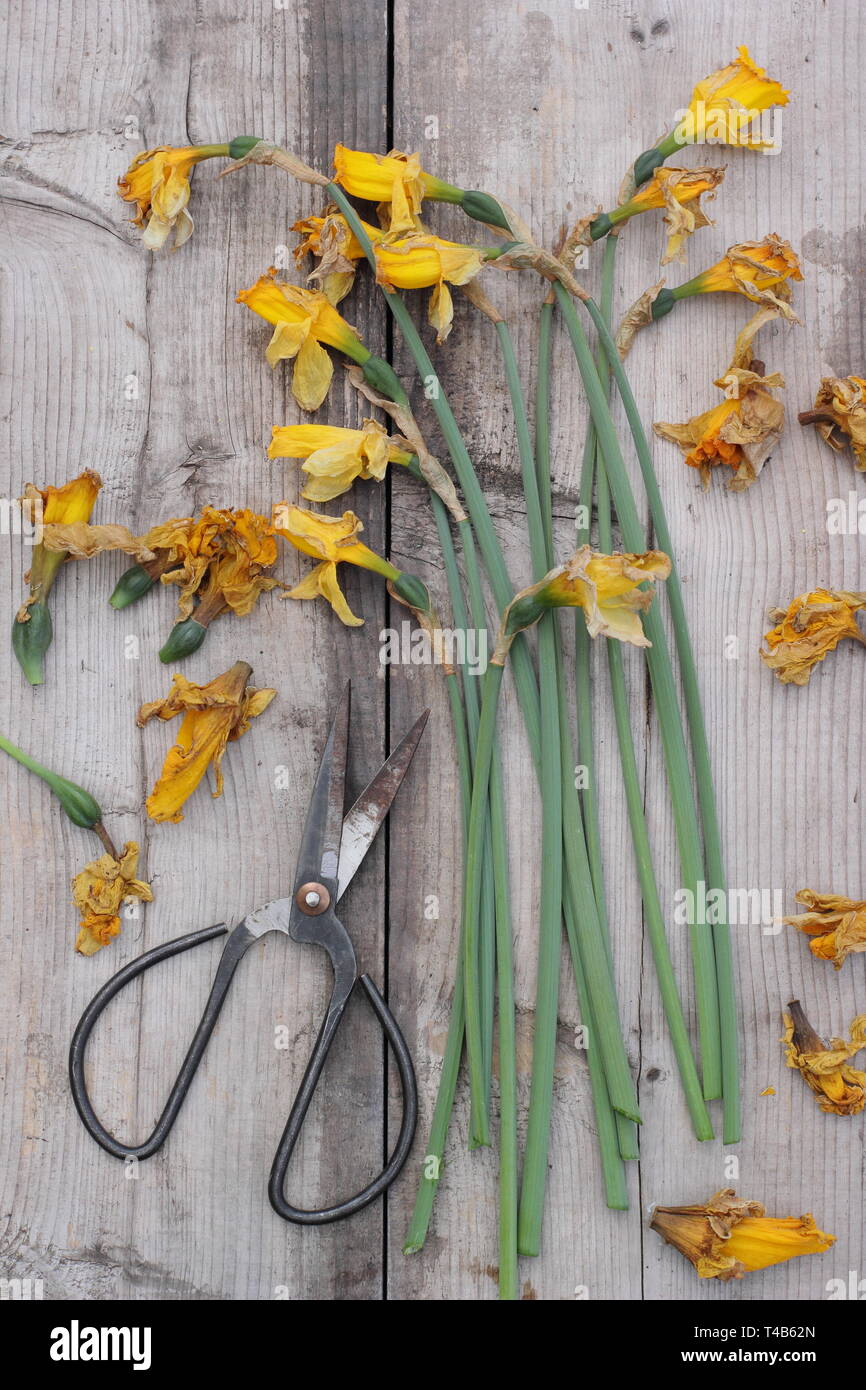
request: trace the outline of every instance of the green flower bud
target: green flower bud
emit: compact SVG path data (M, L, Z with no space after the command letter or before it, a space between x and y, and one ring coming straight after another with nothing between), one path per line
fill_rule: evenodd
M121 610L135 602L151 589L156 581L142 565L136 564L125 571L121 576L114 590L109 599L109 604L116 610Z
M160 659L165 665L182 659L196 651L202 645L208 629L191 617L178 623L173 627L169 637L159 653Z
M234 160L238 160L244 158L260 141L261 137L245 136L241 136L233 138L228 147L229 155Z
M43 663L43 656L53 640L53 628L50 612L45 601L41 600L27 608L28 617L26 621L14 620L12 632L12 646L16 657L29 683L34 686L44 682Z
M595 241L608 234L612 230L613 224L608 213L600 213L592 222L589 227L591 239Z
M362 365L362 370L365 380L376 390L398 405L408 405L408 397L393 369L384 359L371 355Z

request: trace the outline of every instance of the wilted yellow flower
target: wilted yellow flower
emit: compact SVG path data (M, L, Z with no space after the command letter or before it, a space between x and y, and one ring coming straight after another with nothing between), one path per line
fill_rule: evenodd
M19 612L17 621L26 621L26 609L46 597L60 567L67 557L66 552L49 547L46 543L51 527L58 525L72 525L88 521L102 485L100 476L89 469L78 477L60 486L48 485L41 489L30 483L26 484L21 505L28 507L32 519L37 528L41 517L42 538L33 548L31 566L24 579L30 585L30 595Z
M767 1218L760 1203L737 1198L734 1189L723 1189L702 1205L655 1208L650 1225L666 1242L675 1246L694 1266L699 1276L727 1281L801 1255L824 1252L832 1246L836 1238L819 1230L811 1214L789 1218Z
M588 238L594 241L633 216L655 209L665 209L664 222L669 238L660 264L685 260L685 241L696 229L713 224L700 205L700 199L705 193L711 198L715 197L715 190L725 176L725 168L707 168L685 169L659 165L651 178L633 197L610 212L601 214L588 225Z
M89 557L112 549L135 555L151 577L165 585L176 585L179 590L178 613L181 621L193 615L204 626L228 609L241 617L251 612L260 594L279 586L279 581L264 572L276 563L278 552L273 526L266 518L247 509L221 509L205 506L198 517L175 518L155 526L140 536L135 536L123 525L91 526L81 523L48 526L45 535L46 546L80 557Z
M424 197L459 202L462 191L421 169L419 155L392 150L387 156L352 150L338 143L334 154L335 182L353 196L380 204L380 214L388 218L389 236L397 236L415 229Z
M485 254L482 249L451 242L429 234L417 234L406 238L381 242L375 246L377 282L386 286L411 289L433 287L427 318L437 333L437 342L443 342L450 332L453 318L453 304L448 284L463 285L476 276L484 264Z
M762 650L758 653L782 683L807 684L813 668L847 636L866 645L855 616L856 612L866 606L866 593L818 589L794 598L787 610L771 610L768 616L776 625L764 636L770 651Z
M172 689L166 698L143 704L138 712L137 723L142 726L155 716L165 721L183 713L176 744L169 750L160 776L146 803L148 814L155 821L179 822L183 817L182 807L204 777L208 767L213 767L215 778L214 798L222 795L223 781L221 766L227 743L239 739L249 728L251 720L265 710L276 694L275 689L256 689L246 684L253 671L245 662L239 662L204 686L194 684L179 674L174 675Z
M818 893L805 889L797 892L794 899L808 909L805 913L783 918L782 922L793 926L813 938L809 943L810 952L818 959L832 961L838 971L849 954L866 951L866 901L851 900L843 896Z
M300 263L308 253L320 262L307 279L319 281L322 290L333 305L337 305L351 289L355 278L355 262L365 257L365 252L344 216L330 208L324 216L313 216L300 220L293 225L293 230L303 236L294 252L296 262ZM384 232L362 221L362 226L369 240L374 244L383 238Z
M107 852L96 860L89 863L73 879L73 901L82 918L75 946L76 951L87 956L95 954L121 931L121 924L119 912L124 899L135 898L149 903L154 897L148 884L136 878L140 847L134 842L127 842L118 858Z
M173 247L177 250L193 233L193 221L187 209L190 193L190 175L197 162L216 156L226 156L230 153L227 144L191 147L159 147L141 152L135 157L125 175L118 180L118 192L125 201L136 203L137 209L134 224L145 228L142 238L143 243L149 250L157 250L163 247L170 233L174 229Z
M317 410L326 397L333 374L333 364L321 344L326 344L361 364L371 356L355 330L345 321L322 292L309 290L277 280L276 269L272 268L251 287L239 293L236 299L274 326L274 332L266 351L266 359L272 368L282 359L296 359L292 381L293 395L304 410Z
M803 279L798 259L789 244L774 234L769 234L760 242L747 242L731 246L721 260L672 292L677 299L700 293L719 292L739 293L755 303L771 305L789 319L794 317L790 304L790 281Z
M725 391L726 399L708 411L681 424L655 422L653 428L658 435L679 444L689 466L699 469L704 488L708 488L712 467L726 465L736 470L728 488L738 491L745 490L754 482L781 435L784 422L784 406L771 393L771 388L784 386L784 380L779 374L765 375L762 363L755 362L752 356L752 342L759 327L776 316L776 309L760 309L737 339L733 357L726 373L714 383Z
M381 425L373 419L365 419L361 430L313 424L273 428L268 457L305 459L301 469L309 476L301 494L306 499L319 502L331 500L349 489L358 478L384 480L389 461L407 465L413 456L411 451L389 437Z
M787 105L789 94L777 81L768 78L766 72L755 64L745 46L738 48L738 57L721 69L714 72L695 86L687 113L674 131L677 147L690 143L714 142L760 149L773 147L774 142L765 140L749 131L749 126L760 113L774 106Z
M826 1113L849 1115L861 1112L866 1102L866 1075L848 1065L849 1059L866 1046L866 1015L855 1017L850 1028L850 1040L847 1044L843 1039L831 1038L828 1043L814 1031L798 1000L788 1003L788 1012L783 1013L785 1032L783 1039L788 1067L799 1070L806 1083L818 1097L819 1108Z
M671 560L661 552L606 555L594 551L586 544L578 550L568 563L549 572L542 580L517 594L505 611L492 662L503 666L514 635L537 622L548 609L565 606L582 608L590 637L601 635L644 647L651 645L644 634L639 614L648 608L654 595L652 585L641 587L648 581L668 578Z
M278 532L298 550L319 562L297 586L289 591L288 597L300 600L324 596L345 625L362 626L364 621L352 613L337 581L337 564L345 562L378 573L391 580L399 578L399 571L357 539L364 526L354 513L347 511L339 518L317 514L282 502L274 510L274 524Z
M817 393L814 410L799 414L800 424L815 424L825 441L836 451L841 451L849 443L855 455L857 471L866 471L866 380L855 375L844 378L824 378Z

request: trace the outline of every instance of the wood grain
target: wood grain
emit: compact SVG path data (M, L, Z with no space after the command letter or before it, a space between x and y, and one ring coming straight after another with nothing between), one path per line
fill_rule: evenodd
M669 285L718 259L727 245L777 231L801 253L805 280L795 293L802 326L770 329L761 340L769 368L786 376L787 431L756 486L743 496L701 487L672 444L654 444L700 669L731 887L764 889L789 912L798 887L864 895L860 794L865 667L853 643L831 656L804 690L780 687L756 656L767 608L819 584L864 589L861 536L827 534L826 500L863 492L850 461L795 424L824 371L863 373L862 32L856 0L795 0L791 29L769 26L757 0L714 6L612 0L393 4L393 36L381 3L166 5L24 0L11 11L4 55L3 495L95 468L105 480L96 518L141 527L208 503L259 507L299 495L295 465L265 460L271 425L298 420L285 373L263 363L267 328L233 300L292 242L289 227L316 199L272 171L252 168L218 181L208 164L193 179L194 239L176 256L144 253L113 184L138 148L260 132L326 169L333 144L420 150L424 166L461 185L498 192L550 246L564 223L614 198L623 169L668 125L696 81L746 45L792 92L775 158L736 149L686 151L682 163L728 165L709 226L691 241L688 270L668 266ZM74 957L69 878L97 851L90 837L67 823L41 784L4 761L6 956L0 995L5 1120L0 1137L0 1276L43 1277L47 1298L486 1300L496 1295L496 1154L467 1152L467 1097L462 1084L429 1241L417 1256L400 1254L439 1075L454 970L460 890L458 794L447 703L435 669L379 664L379 630L404 619L372 576L348 572L345 586L366 628L344 630L325 606L264 599L250 619L221 618L184 673L204 681L242 656L280 697L227 756L225 797L195 796L181 826L153 826L141 811L173 727L135 729L134 709L170 683L155 654L174 615L170 595L156 594L118 616L104 604L120 566L114 556L67 566L52 596L56 635L44 688L29 690L9 655L0 665L1 728L99 797L116 838L140 840L156 900L96 959ZM645 1119L627 1214L603 1207L585 1055L573 1045L579 1010L564 956L550 1174L542 1256L520 1267L524 1298L657 1299L825 1298L827 1281L864 1268L862 1120L825 1117L782 1059L780 1009L798 995L820 1032L840 1034L866 1005L860 958L834 974L788 929L734 928L743 1048L744 1142L733 1151L692 1139L662 1015L634 871L601 650L593 652L606 873L621 1013ZM180 1121L165 1149L130 1178L84 1134L69 1099L64 1058L75 1019L96 988L139 950L285 894L328 715L346 678L353 679L356 786L427 704L433 713L410 780L344 912L363 967L385 982L416 1059L423 1113L409 1169L382 1205L329 1229L286 1228L266 1204L266 1173L325 1001L328 971L316 952L270 939L249 953ZM172 963L113 1007L91 1044L96 1107L130 1137L154 1122L203 1003L216 945ZM448 344L434 348L421 294L414 305L481 479L516 587L531 571L514 431L492 329L462 300ZM294 1196L309 1202L349 1191L396 1131L396 1084L363 1008L341 1037L292 1171ZM791 1262L736 1285L702 1281L647 1229L649 1205L699 1200L728 1184L780 1215L809 1210L838 1243L825 1257ZM645 420L680 421L709 407L747 306L719 295L690 301L638 341L628 367ZM533 1024L540 809L520 716L509 682L501 721L512 862L521 1103L527 1102ZM688 942L672 920L679 870L655 717L639 652L625 653L650 828L675 964L693 1026ZM445 613L448 600L431 517L409 478L360 487L345 501L364 518L368 542L426 580ZM556 542L570 552L586 413L566 337L556 325L553 432ZM529 278L488 274L484 284L512 327L527 391L534 390L538 288ZM661 225L653 215L630 225L620 249L615 296L620 312L660 274ZM391 351L382 305L366 282L345 306L374 351ZM26 549L15 535L0 550L9 615L20 600ZM321 419L355 422L358 405L338 380ZM475 238L459 212L437 206L428 218L446 237ZM432 449L446 457L431 411L415 391ZM398 341L393 361L408 382L412 365ZM274 1048L274 1025L287 1024L292 1047ZM307 565L286 556L281 574L293 581ZM597 289L599 252L583 275Z

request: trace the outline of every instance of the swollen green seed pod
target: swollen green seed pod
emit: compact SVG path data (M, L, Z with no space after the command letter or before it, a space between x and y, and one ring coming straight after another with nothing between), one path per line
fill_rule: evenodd
M50 611L46 602L43 600L27 607L27 621L14 620L12 632L12 646L16 657L29 683L34 686L42 684L44 680L43 665L43 656L53 640L53 629Z
M74 824L84 828L94 828L102 819L102 811L95 799L83 788L46 768L6 738L0 735L0 748L44 781L59 800L66 814Z
M119 611L134 603L152 588L156 581L141 564L137 564L132 566L123 573L117 583L109 599L110 606Z
M160 660L165 664L180 660L196 651L203 644L208 628L191 617L174 625L166 642L159 653Z

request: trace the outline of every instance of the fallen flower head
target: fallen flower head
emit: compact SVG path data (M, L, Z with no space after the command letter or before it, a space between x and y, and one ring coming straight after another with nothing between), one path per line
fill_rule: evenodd
M644 589L645 582L668 578L671 567L670 558L661 552L603 555L585 545L565 564L551 571L540 581L517 594L505 610L492 662L503 666L515 635L536 623L549 609L566 606L582 608L590 637L600 635L643 647L649 646L639 616L652 602L654 591L651 583Z
M810 936L809 949L817 959L832 961L838 971L849 954L866 951L866 901L859 901L832 894L818 894L806 888L797 892L794 899L808 909L805 913L782 918L783 922Z
M126 842L119 857L108 853L87 864L73 880L73 901L82 918L75 946L77 952L87 956L94 955L121 931L120 908L125 899L134 899L149 902L154 899L150 885L136 878L140 848L135 842Z
M844 378L824 377L819 388L812 411L800 413L800 424L814 424L826 442L836 451L842 451L848 443L854 452L857 471L866 471L866 379L854 376Z
M819 1230L810 1214L789 1218L767 1218L760 1203L738 1199L733 1189L723 1189L702 1205L655 1208L650 1225L666 1242L673 1245L692 1263L700 1278L740 1279L746 1274L802 1255L826 1252L836 1238Z
M46 541L49 529L56 525L74 525L88 522L102 484L99 474L86 469L80 476L59 487L52 484L40 489L30 482L26 485L21 504L33 508L40 519L41 538L33 548L31 566L24 579L29 586L29 595L18 611L13 625L12 644L16 656L29 682L35 685L43 682L43 656L53 638L52 622L47 599L58 572L68 555L66 549L51 549Z
M317 502L329 501L351 488L357 479L383 481L389 463L408 465L413 456L412 451L402 446L408 441L392 439L377 421L365 418L361 429L315 424L280 427L274 427L267 457L303 459L302 470L308 476L301 493L305 499Z
M738 336L730 365L725 374L714 383L725 391L725 399L708 411L681 424L653 423L656 434L678 444L684 453L686 464L699 470L704 489L708 488L713 467L727 466L736 471L728 486L730 490L744 491L754 482L781 435L784 422L784 406L772 394L772 388L784 387L784 378L778 373L765 375L762 364L752 358L752 345L755 334L764 323L778 315L774 308L760 309Z
M861 1112L866 1102L866 1074L848 1065L850 1058L866 1046L866 1015L860 1015L851 1023L849 1043L839 1038L832 1038L827 1042L817 1034L807 1019L799 1002L795 1000L788 1003L788 1012L783 1014L785 1029L783 1040L788 1067L798 1070L809 1087L818 1097L819 1109L842 1116Z
M802 685L808 683L814 667L847 636L866 645L866 640L857 623L855 613L866 606L866 593L818 589L794 598L786 610L779 609L771 610L768 616L776 625L764 635L769 651L760 650L759 655L781 682Z
M221 796L223 789L222 761L228 742L237 740L247 731L252 720L265 710L277 693L273 688L257 689L247 684L253 670L245 662L237 662L228 670L205 685L196 685L176 673L168 697L141 705L136 722L141 727L155 717L165 721L183 715L176 743L168 752L159 778L146 802L148 814L155 821L179 822L183 817L182 807L204 777L208 768L212 766L215 776L214 798Z

